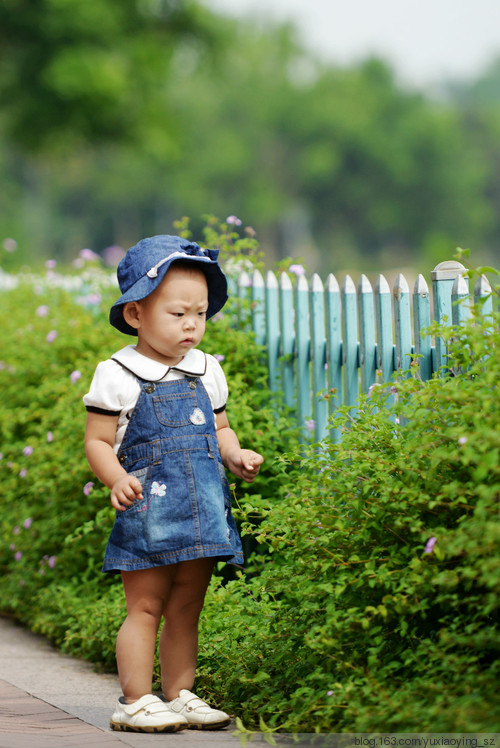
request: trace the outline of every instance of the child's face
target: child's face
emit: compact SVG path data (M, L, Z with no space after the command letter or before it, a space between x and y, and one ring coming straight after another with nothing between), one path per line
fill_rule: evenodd
M125 319L137 330L138 337L137 352L170 366L177 364L186 354L191 349L199 344L205 332L206 316L208 305L208 288L204 273L197 268L179 267L173 265L166 274L164 279L154 292L139 302L131 302L125 305L124 312Z

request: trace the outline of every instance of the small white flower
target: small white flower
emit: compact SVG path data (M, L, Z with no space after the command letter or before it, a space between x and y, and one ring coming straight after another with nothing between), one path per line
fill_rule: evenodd
M165 496L166 492L166 485L164 484L160 484L156 481L154 481L151 486L151 495L155 495L160 497Z

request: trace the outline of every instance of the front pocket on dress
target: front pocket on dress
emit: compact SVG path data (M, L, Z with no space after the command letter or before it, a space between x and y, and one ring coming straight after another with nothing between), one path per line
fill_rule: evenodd
M171 394L167 396L157 396L152 398L156 417L161 424L170 427L179 427L192 425L191 417L197 403L195 395L188 393L182 393L178 394Z
M133 504L125 509L125 513L133 510L140 511L141 507L149 504L149 500L146 495L149 494L149 486L151 474L151 466L147 464L147 466L133 470L127 470L128 474L137 478L141 484L144 499L135 501Z
M148 479L149 472L151 467L149 465L142 468L135 470L128 471L128 474L133 476L137 478L141 484L143 491Z

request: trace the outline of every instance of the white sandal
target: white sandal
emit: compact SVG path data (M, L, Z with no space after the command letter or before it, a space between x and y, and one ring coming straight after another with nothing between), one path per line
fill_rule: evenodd
M152 733L175 732L188 726L188 722L182 715L173 713L164 701L150 693L130 704L126 703L123 697L120 698L110 721L111 730Z
M195 694L183 688L176 699L166 703L169 709L187 720L189 729L210 730L216 730L227 726L230 722L230 716L223 711L212 708Z

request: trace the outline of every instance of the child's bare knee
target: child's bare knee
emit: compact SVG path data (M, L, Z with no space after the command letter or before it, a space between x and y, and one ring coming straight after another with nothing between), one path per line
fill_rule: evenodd
M204 596L195 596L187 594L185 595L173 595L164 608L163 615L167 624L172 621L178 622L181 619L184 625L190 622L197 622L203 607L204 601Z

